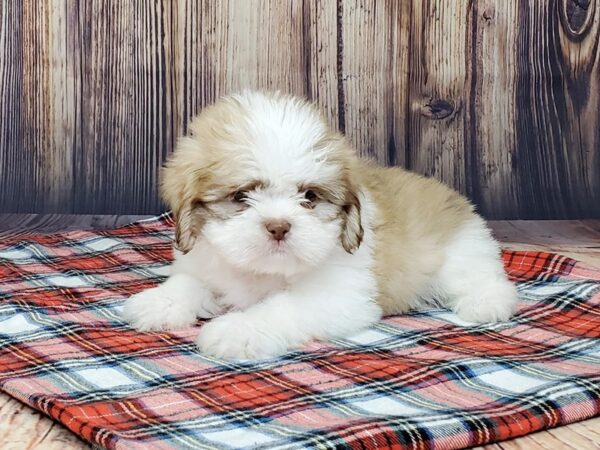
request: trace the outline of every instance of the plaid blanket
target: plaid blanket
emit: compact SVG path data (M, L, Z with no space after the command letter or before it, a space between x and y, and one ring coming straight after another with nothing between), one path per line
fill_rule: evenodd
M546 253L506 251L503 256L508 273L518 283L521 300L518 314L509 322L486 326L464 323L447 310L433 309L390 318L357 335L330 343L316 343L280 358L250 363L231 363L199 355L193 343L197 327L177 332L136 332L119 319L123 299L164 279L171 256L172 224L166 215L113 230L98 232L79 231L52 235L22 235L0 243L0 389L58 421L83 438L102 447L122 449L226 448L459 448L501 440L595 416L600 409L600 273L565 257Z

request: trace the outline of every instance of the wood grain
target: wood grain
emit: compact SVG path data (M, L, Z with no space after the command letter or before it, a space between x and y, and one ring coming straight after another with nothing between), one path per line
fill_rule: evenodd
M81 2L74 0L0 1L0 212L111 213L157 213L162 207L157 194L157 171L193 115L222 95L245 88L275 89L311 97L323 110L331 123L346 132L361 154L371 156L383 164L400 165L437 178L467 194L488 218L600 218L600 0L401 0L220 0L160 0Z
M0 38L2 42L0 98L2 102L0 149L0 209L10 205L12 210L21 211L29 208L41 212L56 210L67 212L73 207L73 173L71 161L73 156L74 136L71 128L74 112L72 97L75 71L74 61L66 57L67 50L68 12L64 4L59 2L24 1L20 2L1 2Z
M341 64L340 69L341 95L344 113L342 120L341 127L351 139L361 155L375 158L380 163L386 165L406 165L406 154L409 44L411 3L406 1L399 2L394 0L376 1L355 0L341 2L339 12L341 29L339 47Z
M306 87L303 34L303 8L302 1L296 0L277 2L266 0L256 0L241 2L230 0L228 20L220 25L228 27L228 37L226 45L227 65L227 75L225 79L225 91L229 92L252 88L271 90L281 90L300 95L305 94Z
M600 211L599 195L600 191L598 154L600 147L600 107L598 87L600 76L600 62L598 53L600 10L597 0L554 0L548 1L520 0L518 15L519 41L517 47L517 67L521 68L517 85L517 175L520 199L520 218L538 217L544 214L548 217L573 216L597 216ZM582 11L583 23L579 24L565 17L567 8L571 10L578 5L586 6Z
M0 397L0 444L3 450L77 450L92 449L91 445L84 442L66 428L47 417L1 392Z
M19 160L23 162L20 166L16 163L18 147L21 143L21 105L18 100L21 96L23 88L21 79L18 75L22 65L21 50L22 4L18 2L0 2L0 48L4 49L0 53L0 193L0 209L10 208L16 210L11 204L13 198L18 192L21 196L25 194L24 184L17 182L30 178L28 171L32 164L26 164L24 153Z
M492 221L495 237L504 244L504 248L519 250L536 250L540 248L551 248L552 250L594 266L600 267L600 223L589 221L528 221L519 220L515 221Z
M333 84L336 79L335 27L332 35L331 28L336 22L335 4L331 2L319 2L309 6L299 0L280 2L265 0L251 0L240 2L233 0L216 2L210 1L179 0L173 3L173 28L175 47L173 53L173 62L176 94L175 121L179 132L185 131L190 118L197 114L202 107L213 102L222 95L247 89L280 90L314 98L329 109L330 116L336 117L337 90Z
M170 23L170 2L147 0L136 2L111 1L77 3L78 14L77 31L81 39L79 47L81 54L83 78L82 82L81 133L82 144L75 156L74 162L77 172L75 210L80 213L113 213L143 211L157 212L159 208L157 193L157 171L172 144L173 126L168 120L173 99L170 53Z
M468 55L468 25L471 20L473 2L457 2L453 0L412 0L411 29L409 101L409 119L410 123L408 149L409 156L408 167L424 175L434 177L452 186L464 194L467 190L465 172L466 149L469 141L466 120L471 71Z
M596 0L561 0L556 2L557 14L559 18L557 52L562 69L563 79L563 90L565 99L563 123L569 125L564 129L565 136L561 148L566 150L565 154L570 192L570 200L577 205L571 215L589 214L588 207L595 216L600 212L600 2Z
M518 186L516 180L515 154L517 146L516 133L516 88L518 73L516 50L519 30L515 25L518 13L518 3L514 1L479 0L472 11L472 27L470 43L470 55L472 75L470 96L466 122L470 134L466 161L467 169L467 192L479 206L481 212L488 217L511 217L519 207Z
M303 5L303 34L302 39L304 43L304 62L307 73L306 78L306 95L318 105L328 119L333 127L344 130L343 120L345 103L339 77L338 57L341 52L339 40L341 36L341 30L338 4L331 0L304 0Z
M47 233L62 232L76 230L85 230L110 229L122 226L136 221L154 217L147 215L77 215L55 214L22 214L0 213L0 238L10 236L33 232L40 233Z

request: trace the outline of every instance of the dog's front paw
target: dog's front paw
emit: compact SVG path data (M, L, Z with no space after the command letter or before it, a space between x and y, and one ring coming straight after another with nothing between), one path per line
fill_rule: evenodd
M278 334L276 330L266 328L242 312L231 312L203 325L197 338L196 342L201 352L207 355L224 359L258 359L276 356L285 353L287 346L284 338Z
M193 325L196 321L196 312L190 306L190 302L183 299L179 299L170 293L168 289L160 286L137 293L126 301L123 308L122 318L135 328L141 331L160 330L168 330L184 328Z

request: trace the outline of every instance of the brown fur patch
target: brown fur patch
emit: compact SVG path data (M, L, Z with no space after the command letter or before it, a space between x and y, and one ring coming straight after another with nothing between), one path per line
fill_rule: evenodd
M199 234L206 220L208 213L203 204L199 202L195 203L192 203L190 207L185 207L181 210L175 213L176 222L175 239L175 247L184 254L189 252L193 248L196 238Z
M348 189L347 194L346 201L342 208L343 226L341 237L342 247L349 253L354 253L359 247L362 241L364 233L361 221L361 206L357 195L354 190Z
M423 177L399 168L382 168L368 162L361 162L355 172L362 187L368 191L376 205L378 215L374 227L376 244L374 269L378 284L379 294L378 301L386 315L406 312L414 306L421 296L431 294L423 290L429 285L430 276L442 266L444 259L443 248L465 222L474 216L472 205L461 195L436 180Z

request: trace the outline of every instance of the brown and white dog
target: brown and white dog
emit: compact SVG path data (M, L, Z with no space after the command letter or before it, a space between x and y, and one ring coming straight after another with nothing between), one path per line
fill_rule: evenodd
M404 313L434 300L452 309L465 322L491 322L509 319L514 310L517 298L515 287L508 281L499 256L499 248L484 223L466 199L440 183L397 168L383 168L359 159L346 139L332 129L307 100L271 93L246 92L224 98L206 109L190 124L190 135L182 138L163 171L162 194L176 216L176 250L170 276L163 284L133 296L124 305L124 317L139 330L174 329L193 325L197 318L215 318L200 328L197 343L203 353L220 358L253 359L279 355L313 339L326 339L351 335L378 321L382 315Z

